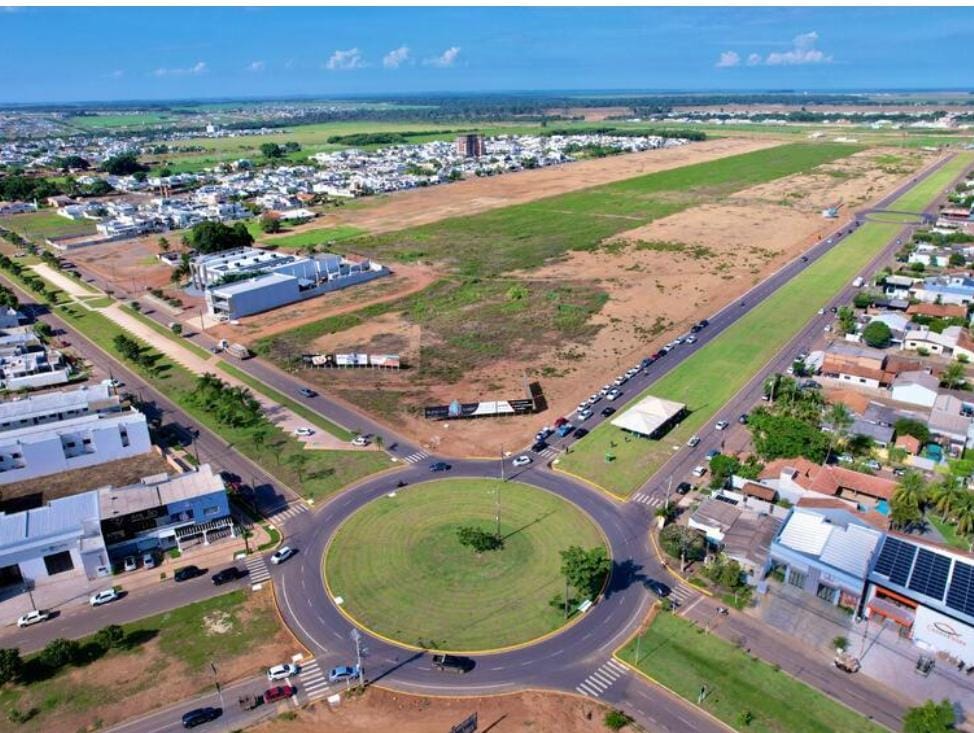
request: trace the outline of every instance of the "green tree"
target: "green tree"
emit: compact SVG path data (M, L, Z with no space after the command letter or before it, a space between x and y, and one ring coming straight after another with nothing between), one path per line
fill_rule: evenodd
M862 333L863 340L868 346L876 348L885 348L889 346L892 341L892 332L888 325L882 321L874 320L867 325Z
M931 489L930 494L931 503L944 519L952 515L955 510L959 508L967 495L968 491L955 476L947 476L938 484Z
M604 546L595 547L587 551L576 545L574 545L560 552L562 560L561 570L569 584L573 588L582 596L588 599L594 599L600 591L611 569L611 561Z
M297 474L299 483L303 484L306 472L307 464L309 459L308 455L302 452L290 453L285 460L288 466Z
M952 252L948 259L950 266L955 267L963 267L966 263L966 258L962 253L958 252Z
M923 705L910 708L906 711L903 720L903 733L946 733L954 729L956 719L953 707L950 701L945 698L939 704L931 700L927 700Z
M252 245L254 241L253 237L242 222L238 222L231 226L215 221L204 221L193 226L188 235L189 245L200 253L212 253L234 248Z
M706 539L702 533L684 526L676 524L672 524L663 528L660 533L660 546L670 556L677 559L685 558L688 562L702 560L706 555Z
M0 686L13 681L20 677L24 669L23 661L18 648L2 648L0 651Z
M850 308L844 306L839 308L837 314L839 321L841 330L845 333L854 333L856 329L856 320L854 311Z
M898 436L907 435L914 437L922 443L926 443L929 439L929 430L926 424L920 421L907 418L901 418L894 423L894 428L895 432Z
M457 538L461 545L472 548L475 552L480 553L499 550L503 548L504 544L503 538L495 532L490 532L477 527L467 526L462 526L457 529Z
M614 709L606 712L604 718L604 723L607 728L612 731L618 731L628 726L633 722L633 718L620 710Z
M967 492L951 513L951 518L955 524L956 531L963 535L968 535L974 532L974 496Z
M260 147L261 154L265 157L271 159L275 159L283 157L286 151L279 144L268 142L270 143L263 143Z
M829 447L826 459L827 461L836 448L839 442L845 439L854 421L852 416L846 405L840 402L837 402L830 405L824 416L825 422L832 427L829 437Z
M39 654L39 660L46 667L51 670L57 670L67 665L72 663L79 658L80 646L77 641L60 638L55 638L46 645Z
M127 152L115 155L104 161L102 165L102 170L113 175L130 175L138 173L143 173L149 169L139 162L134 152Z
M966 373L965 366L961 363L957 361L953 361L944 368L940 377L940 385L949 389L955 389L960 387L966 382Z
M678 512L675 502L666 502L657 509L654 514L655 516L663 518L664 524L671 522L676 518Z
M803 456L819 464L825 459L828 449L829 438L819 430L817 425L789 415L776 415L760 408L752 412L748 424L754 443L756 453L764 460L771 460L782 457L794 457Z
M103 649L107 651L121 646L125 638L125 632L121 626L113 624L102 628L94 635L94 642Z
M282 223L278 217L265 214L260 218L259 225L262 231L266 233L279 233L282 229Z
M902 478L898 486L894 491L890 500L890 518L892 523L900 529L906 529L920 521L923 515L923 508L927 498L927 488L922 476L917 471L909 471Z
M158 240L158 245L160 252L164 253L169 251L171 248L171 244L167 238L161 235Z

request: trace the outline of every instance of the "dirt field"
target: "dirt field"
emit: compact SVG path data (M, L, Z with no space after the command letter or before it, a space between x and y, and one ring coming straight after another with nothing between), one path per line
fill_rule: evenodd
M448 731L475 711L478 716L478 730L493 733L531 732L536 733L603 733L607 730L602 720L608 708L594 702L562 694L533 692L493 697L460 699L415 697L372 688L361 698L343 701L340 707L332 711L324 702L298 712L294 720L279 718L253 728L260 733L363 733L393 728L399 733L429 733L433 731Z
M627 115L631 115L632 111L630 107L569 107L553 108L545 110L546 114L567 116L575 118L580 116L586 121L600 121L608 119L610 117L617 117Z
M199 304L181 295L181 291L171 285L170 278L172 270L157 259L159 234L134 239L91 246L68 253L67 259L90 271L103 280L113 283L116 289L116 295L133 294L156 288L162 289L169 295L182 298L186 306ZM169 233L166 238L178 249L179 233Z
M395 416L397 427L440 453L458 455L497 455L500 450L528 444L534 432L543 424L572 411L579 401L701 318L716 312L848 218L849 211L881 196L927 161L922 153L871 149L823 166L811 174L791 176L740 191L721 202L701 205L615 236L596 252L573 252L547 267L522 273L524 280L568 283L593 280L610 295L608 301L592 322L602 327L590 342L566 347L529 360L507 362L467 374L462 382L450 385L422 384L402 375L342 373L328 374L332 389L376 413L396 407L390 402L396 394L407 403L445 404L458 397L464 401L522 397L526 373L540 376L550 410L535 419L526 418L430 423L415 413ZM351 330L321 337L315 344L325 350L370 349L386 342L413 359L424 336L398 316L384 316ZM842 199L845 203L839 222L822 218L821 209ZM385 403L369 396L378 386L386 390Z
M453 216L467 215L659 171L680 167L778 145L778 141L749 138L707 140L680 147L581 161L563 166L544 168L487 178L474 178L451 184L407 191L366 201L353 208L339 209L304 226L295 227L291 233L339 225L351 225L373 233L389 232L433 222Z

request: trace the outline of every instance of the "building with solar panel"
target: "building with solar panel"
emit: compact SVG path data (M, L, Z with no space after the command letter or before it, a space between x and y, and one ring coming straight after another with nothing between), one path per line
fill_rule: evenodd
M974 665L974 556L873 526L859 512L833 507L807 507L797 506L788 516L769 547L767 573L828 603L850 609L854 614L876 621L891 622L899 628L901 634L929 653L943 653L967 666Z

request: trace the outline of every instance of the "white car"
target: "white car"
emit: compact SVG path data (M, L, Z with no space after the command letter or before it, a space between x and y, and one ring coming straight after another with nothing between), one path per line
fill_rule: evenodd
M271 667L267 671L267 678L269 682L285 680L297 674L297 667L293 664L286 663Z
M622 375L614 380L614 384L616 387L620 387L628 381L628 376Z
M314 434L314 430L308 427L297 427L293 432L294 435L300 437L309 437Z
M112 387L116 389L123 386L123 383L117 379L112 378L110 379L106 379L101 382L102 386Z
M691 336L686 337L685 342L685 343L690 344L694 344L697 340L696 336L691 335Z
M137 568L137 558L133 556L129 556L124 559L124 571L126 572L135 571Z
M698 435L692 435L688 440L686 445L691 448L695 447L699 444L701 440Z
M580 421L583 421L587 419L592 416L593 412L587 405L584 409L578 411L577 416Z
M109 603L120 598L120 594L114 588L111 589L100 591L92 595L89 600L90 605L94 607Z
M715 430L721 431L725 430L729 425L728 421L722 420L717 422L715 426Z
M578 405L577 412L580 414L587 411L591 413L588 401L583 401Z
M529 456L525 455L521 455L513 459L512 464L515 467L522 467L529 464L533 461Z
M698 465L693 469L692 474L693 476L698 478L704 476L707 470L703 465Z
M367 437L359 435L354 438L351 442L352 445L358 447L364 447L368 445L369 441Z
M18 627L23 628L48 620L50 618L50 614L46 611L40 610L32 610L20 617L17 622Z
M600 395L596 393L591 396L590 397L588 401L588 405L593 405L597 403L601 399L601 395Z
M612 385L605 385L599 390L599 394L602 396L606 396L612 389Z
M622 395L621 391L617 388L613 388L606 394L606 400L613 401Z
M631 378L637 374L638 374L640 369L638 367L634 367L629 369L626 373L627 377Z
M285 546L276 551L271 558L271 563L276 565L282 563L295 554L295 550L287 546Z

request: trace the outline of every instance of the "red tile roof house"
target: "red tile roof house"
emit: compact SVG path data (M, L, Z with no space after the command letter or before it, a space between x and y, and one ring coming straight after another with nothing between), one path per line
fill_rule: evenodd
M759 477L759 483L776 490L780 496L794 503L806 496L831 496L850 501L868 508L874 508L880 500L889 501L897 486L897 482L832 465L822 466L802 458L776 459L766 465Z

